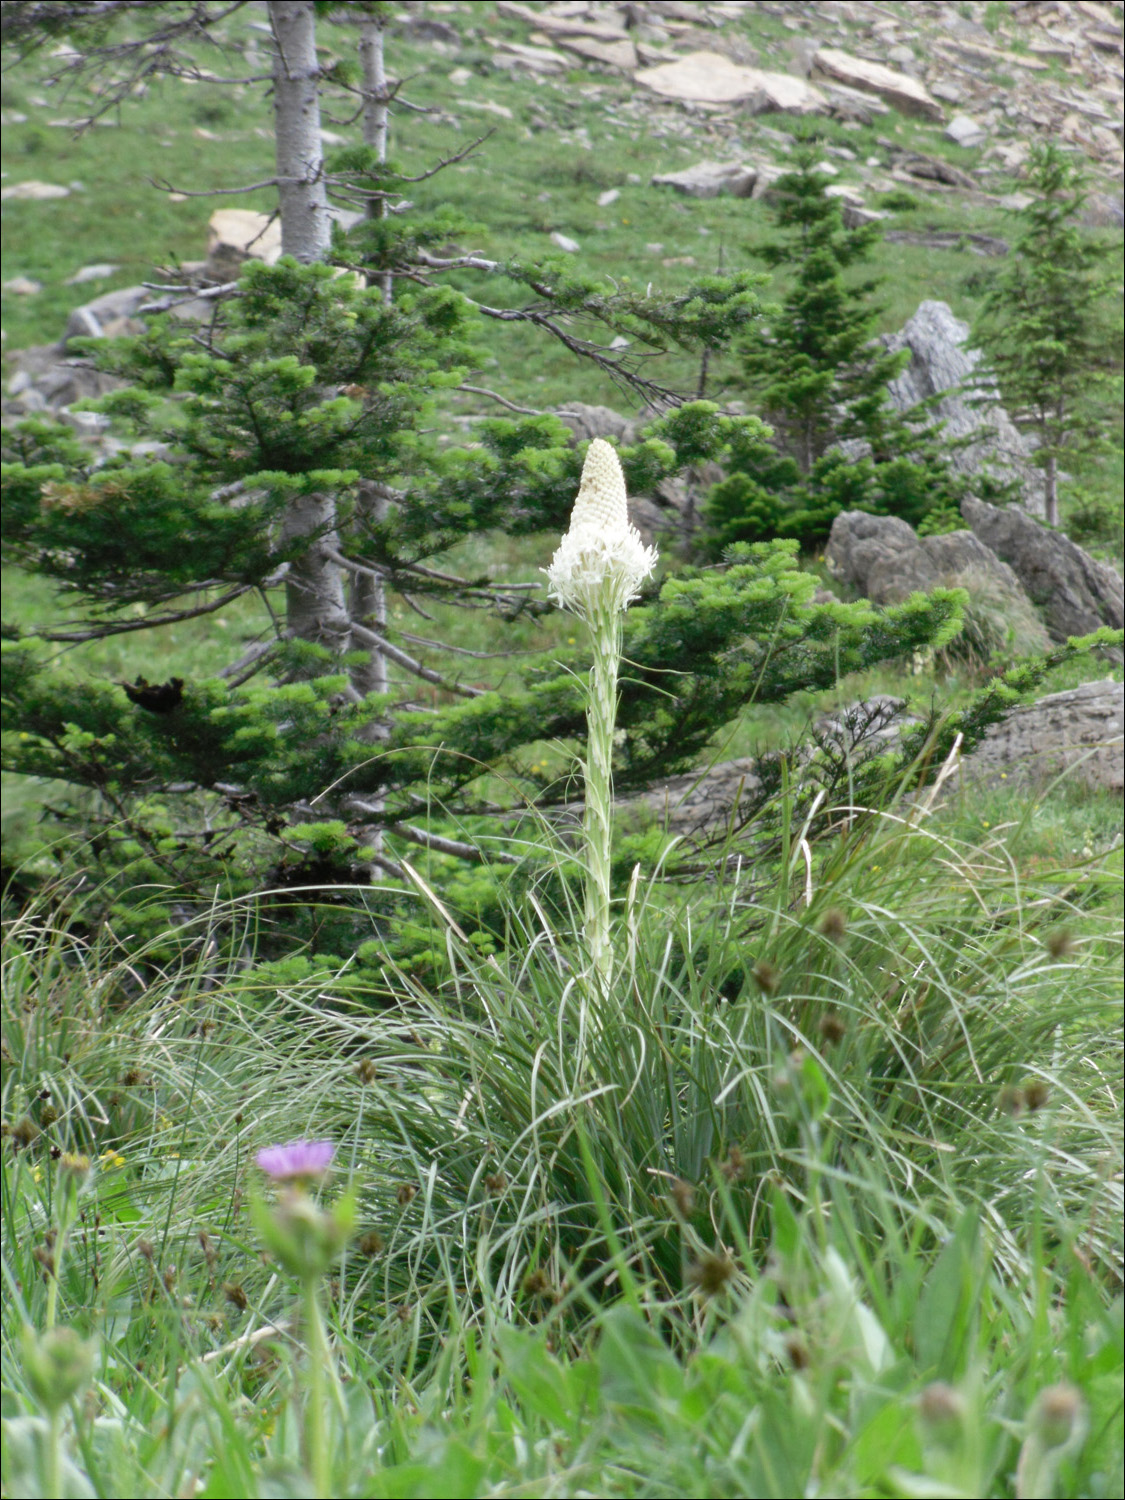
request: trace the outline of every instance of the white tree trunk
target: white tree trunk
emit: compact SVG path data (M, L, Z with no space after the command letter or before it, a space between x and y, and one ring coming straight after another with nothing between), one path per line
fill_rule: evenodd
M381 19L367 15L362 19L359 46L363 75L364 100L363 115L364 143L373 148L380 164L386 162L388 127L387 86L384 56L384 27ZM368 625L381 635L385 634L387 616L385 587L382 579L366 574L356 574L351 581L351 606L353 618ZM386 659L379 647L372 647L363 666L352 670L352 684L360 694L385 693L389 685ZM386 491L377 483L361 484L357 499L357 522L380 522L387 513ZM368 201L368 217L381 218L386 215L386 203L382 198ZM379 280L384 300L389 304L393 298L393 278L386 273ZM375 729L371 738L382 738L386 731Z
M274 99L276 154L283 252L307 264L324 258L330 246L330 221L322 157L314 8L310 0L271 0L268 9L274 40ZM312 538L303 552L292 561L286 581L287 626L291 636L325 646L337 654L350 648L350 625L340 570L327 554L338 549L335 495L329 493L302 496L289 502L282 526L283 543Z
M323 167L319 102L319 73L315 41L315 14L312 0L270 0L268 10L275 43L274 70L274 96L276 156L282 230L282 252L308 264L323 258L330 247L330 220Z
M1058 461L1056 455L1053 451L1048 458L1046 468L1045 499L1045 518L1049 526L1057 528L1059 524L1058 475Z

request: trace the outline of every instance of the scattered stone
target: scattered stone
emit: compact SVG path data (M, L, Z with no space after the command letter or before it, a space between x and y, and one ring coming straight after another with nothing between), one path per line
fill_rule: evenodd
M463 87L472 81L474 75L470 69L459 65L451 71L448 76L450 83L457 88ZM505 44L506 50L516 50L516 44ZM525 49L529 51L537 52L541 49ZM565 60L560 57L560 62L565 64Z
M822 78L817 80L817 86L828 98L831 115L842 122L867 126L873 124L875 120L890 113L890 107L874 94L865 94L858 90Z
M1080 222L1088 227L1120 229L1125 223L1125 215L1121 198L1102 192L1090 192L1080 212Z
M1125 628L1125 586L1115 569L1094 559L1068 537L1041 524L1017 508L999 508L969 496L962 504L962 515L977 536L1014 570L1033 602L1042 609L1049 633L1057 640L1084 635L1105 626L1115 629Z
M851 88L875 94L901 113L940 122L945 118L941 106L919 81L876 62L858 58L838 49L821 47L813 61L812 76L826 75Z
M931 231L889 230L884 235L885 241L902 243L940 249L965 250L986 257L1003 257L1009 254L1010 248L1007 242L1001 238L980 233L963 231Z
M982 144L987 138L987 133L975 120L965 115L959 115L954 117L944 131L945 136L962 147L974 148Z
M511 120L515 117L511 109L492 100L470 100L459 98L454 101L457 107L474 111L489 113L506 120Z
M544 10L534 10L513 0L497 0L496 10L500 14L522 20L549 34L561 44L564 37L569 38L585 36L612 43L629 37L623 27L596 20L566 18Z
M636 49L631 39L605 41L592 37L559 35L557 39L558 46L593 61L621 70L633 70L639 65Z
M601 193L596 200L598 207L606 207L610 206L620 198L620 191L615 188L611 188Z
M88 282L105 279L117 273L120 268L116 265L107 263L98 263L82 267L63 283L67 285L80 285Z
M756 167L743 163L702 162L676 172L655 175L651 180L653 186L668 186L685 196L700 199L714 199L725 193L737 198L752 197L758 174Z
M500 42L494 60L501 67L522 67L535 74L550 75L565 72L571 64L563 53L551 49L510 42ZM467 68L456 68L449 76L450 82L460 88L471 81L472 75Z
M33 296L42 291L43 284L36 279L20 276L3 283L3 290L17 296Z
M65 186L34 180L29 180L3 187L0 191L0 200L26 200L37 201L64 198L70 195L71 189Z
M281 225L278 216L244 209L218 209L209 219L206 273L210 279L221 282L236 279L242 264L249 259L261 260L272 266L281 256Z
M868 224L875 223L889 219L891 215L887 212L870 209L852 201L845 199L843 204L842 215L844 226L850 229L860 228Z
M552 242L560 249L568 253L577 253L580 249L580 244L572 238L558 231L553 231L550 236Z
M110 337L142 331L142 325L135 315L139 307L154 294L144 286L133 286L105 293L71 312L60 343L63 349L72 337Z
M1109 678L1046 696L1036 702L1017 708L1000 724L993 726L977 749L962 762L962 772L970 781L1009 785L1020 782L1042 783L1066 771L1091 790L1120 795L1125 791L1125 685Z
M772 111L802 115L828 113L828 99L820 89L793 77L741 65L718 53L699 51L687 55L674 62L638 70L634 75L635 81L663 97L716 104L745 104L752 113Z

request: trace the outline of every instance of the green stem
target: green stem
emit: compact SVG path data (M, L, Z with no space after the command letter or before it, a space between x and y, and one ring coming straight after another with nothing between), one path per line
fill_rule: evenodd
M622 642L622 613L608 604L591 611L587 621L592 636L593 658L587 707L588 732L585 783L584 837L586 861L585 937L593 983L602 998L608 997L613 975L613 952L610 927L611 876L611 853L613 814L612 758L617 711L618 674Z
M48 1428L45 1439L43 1475L43 1494L50 1500L54 1500L62 1495L62 1456L61 1452L62 1438L62 1411L56 1407L50 1411L48 1418Z
M326 1378L329 1372L330 1352L317 1289L319 1278L308 1278L304 1283L303 1296L308 1362L308 1379L305 1414L305 1458L315 1495L326 1496L331 1494L331 1460L327 1432L327 1399Z

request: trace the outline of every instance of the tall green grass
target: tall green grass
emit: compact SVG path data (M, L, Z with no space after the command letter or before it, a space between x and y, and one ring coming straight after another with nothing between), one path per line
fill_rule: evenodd
M53 1440L75 1494L305 1494L308 1383L296 1284L261 1252L248 1207L262 1189L253 1151L297 1136L335 1139L337 1172L322 1195L355 1194L356 1232L322 1289L341 1386L323 1411L334 1493L700 1495L1118 1493L1121 1485L1120 881L1111 859L1039 886L1020 877L1002 834L959 840L945 815L918 807L848 824L811 850L795 826L769 869L719 862L714 880L674 900L638 881L617 915L620 979L608 1002L590 1003L573 928L550 926L534 893L508 914L513 936L502 961L480 955L421 882L418 913L449 951L451 980L438 994L387 968L379 991L359 997L216 970L205 921L183 930L178 964L160 971L99 937L58 928L46 905L11 924L5 948L3 1230L5 1472L10 1493L36 1493ZM50 1294L50 1237L68 1203L56 1151L90 1155L58 1274L56 1320L92 1342L93 1370L52 1428L20 1327L42 1332Z

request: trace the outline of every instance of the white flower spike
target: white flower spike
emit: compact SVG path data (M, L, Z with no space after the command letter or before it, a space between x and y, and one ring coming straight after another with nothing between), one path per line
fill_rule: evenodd
M547 569L550 597L588 620L600 610L623 611L639 593L641 583L655 570L657 550L645 546L638 531L629 523L624 478L615 449L599 437L590 444L568 530Z

